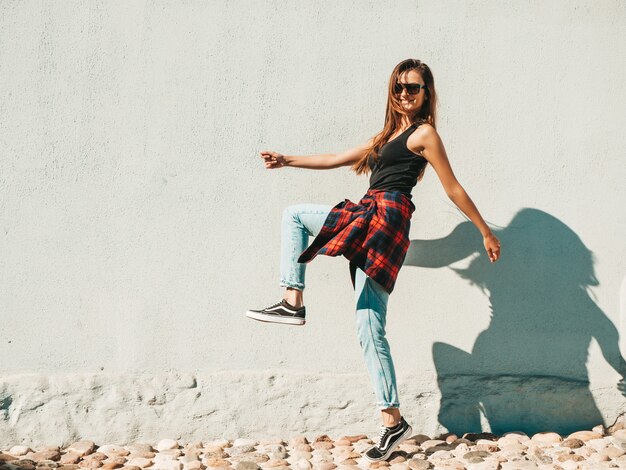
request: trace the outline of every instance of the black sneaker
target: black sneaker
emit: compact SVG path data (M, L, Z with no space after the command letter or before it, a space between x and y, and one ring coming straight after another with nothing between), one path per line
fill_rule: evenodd
M380 430L378 444L366 451L364 455L367 460L372 461L379 461L386 460L400 443L411 435L412 427L401 416L401 421L394 427L390 428L382 426Z
M249 310L246 312L246 316L253 319L261 321L297 325L305 325L305 306L297 308L288 303L284 298L281 301L261 310Z

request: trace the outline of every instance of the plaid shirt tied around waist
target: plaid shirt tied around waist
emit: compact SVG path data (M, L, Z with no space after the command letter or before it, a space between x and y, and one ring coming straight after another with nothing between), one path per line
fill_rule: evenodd
M410 198L400 191L376 190L369 190L356 205L347 198L332 208L319 233L308 248L303 251L298 259L298 263L308 263L319 254L330 256L344 255L350 262L351 279L354 288L356 267L360 268L371 278L380 284L390 294L393 290L396 279L410 245L409 234L411 217L415 207Z

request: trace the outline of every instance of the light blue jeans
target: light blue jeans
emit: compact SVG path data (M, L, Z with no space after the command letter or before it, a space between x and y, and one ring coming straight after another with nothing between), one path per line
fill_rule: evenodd
M385 335L386 317L389 295L382 286L365 274L361 269L357 267L355 277L355 300L357 335L363 352L368 373L376 394L376 405L381 409L399 406L395 372L389 344ZM314 204L295 204L285 208L282 219L281 238L280 286L304 290L306 263L297 263L298 256L309 246L309 236L317 236L333 206Z

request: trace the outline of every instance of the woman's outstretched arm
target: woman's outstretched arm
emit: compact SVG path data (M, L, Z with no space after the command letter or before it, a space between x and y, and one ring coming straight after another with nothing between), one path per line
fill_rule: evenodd
M331 169L354 164L362 158L369 147L371 141L337 154L324 154L308 156L289 156L271 151L262 151L260 157L264 159L265 167L269 169L280 168L286 166L320 170L327 169Z
M485 222L472 200L455 177L450 164L442 141L438 133L432 126L428 125L423 130L407 143L412 151L419 150L424 157L434 168L448 197L462 210L478 229L483 237L483 243L491 262L495 262L500 256L500 243Z

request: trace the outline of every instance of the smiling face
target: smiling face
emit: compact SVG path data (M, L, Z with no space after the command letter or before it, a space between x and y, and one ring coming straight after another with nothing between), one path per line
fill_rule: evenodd
M419 92L411 94L407 90L404 86L400 94L395 94L406 114L410 116L415 114L419 111L426 100L426 92L421 86ZM399 75L398 83L405 84L413 84L426 85L420 73L416 70L407 70Z

